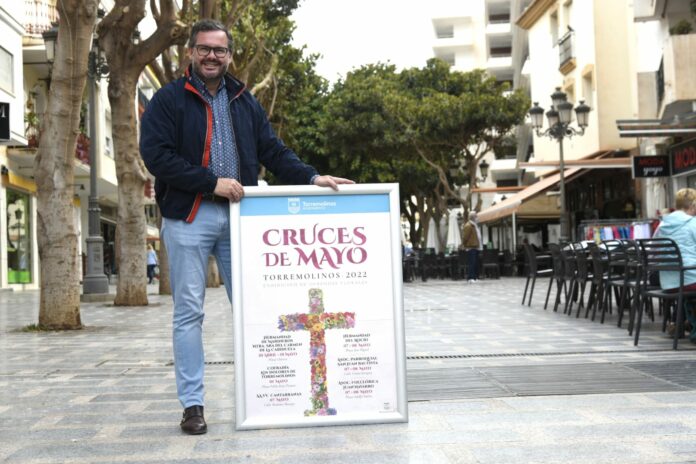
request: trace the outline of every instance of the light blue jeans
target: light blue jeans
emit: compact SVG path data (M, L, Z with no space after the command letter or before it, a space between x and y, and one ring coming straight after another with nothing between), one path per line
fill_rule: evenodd
M193 222L188 224L184 221L164 218L161 233L168 253L172 294L174 304L173 317L173 343L174 363L178 397L184 409L197 404L203 406L204 388L203 382L204 372L204 355L202 331L208 259L209 255L215 256L228 296L231 302L231 268L230 245L229 206L225 204L203 201Z

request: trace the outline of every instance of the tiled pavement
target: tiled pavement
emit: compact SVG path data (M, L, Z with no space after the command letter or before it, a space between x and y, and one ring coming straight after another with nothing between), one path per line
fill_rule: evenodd
M671 342L656 323L647 322L638 348L612 316L604 325L542 309L546 282L539 283L532 308L520 306L523 279L504 279L473 284L441 281L408 284L404 286L409 387L409 423L381 425L235 432L234 418L231 314L223 289L209 289L206 321L208 435L193 437L180 435L177 424L181 411L175 396L170 343L171 298L150 294L151 306L140 308L118 308L93 302L82 306L83 331L55 333L28 333L18 330L37 320L37 292L0 292L0 462L17 463L277 463L502 463L506 462L573 463L696 463L696 357L693 345L683 341L678 352L671 351Z

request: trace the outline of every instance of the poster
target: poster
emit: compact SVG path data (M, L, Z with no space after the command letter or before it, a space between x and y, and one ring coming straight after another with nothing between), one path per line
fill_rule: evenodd
M236 423L238 429L390 422L407 421L399 207L398 185L394 184L340 186L339 192L313 186L245 188L245 199L232 206L231 224L235 353Z

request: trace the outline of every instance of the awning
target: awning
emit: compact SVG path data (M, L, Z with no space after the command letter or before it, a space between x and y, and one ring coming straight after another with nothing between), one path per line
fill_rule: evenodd
M628 138L631 137L639 137L643 138L654 137L663 137L683 135L691 135L696 134L696 120L691 119L684 122L676 122L666 123L661 120L617 120L616 122L620 137Z
M533 199L560 182L560 173L558 173L540 180L521 191L490 207L478 213L478 221L481 223L486 223L494 221L518 212L522 213L521 208L525 205L531 209L529 217L544 218L556 218L560 217L560 210L556 203L556 198L543 196L532 203ZM580 174L583 168L573 168L565 170L564 175L566 182Z
M579 167L585 169L612 169L621 168L632 169L632 160L628 157L624 157L622 158L603 158L570 160L564 161L564 166L567 168ZM552 161L528 162L523 162L519 163L519 167L528 169L533 168L545 168L543 169L554 168L559 169L560 165L558 160L550 160Z
M477 215L480 223L489 223L516 213L517 217L521 219L551 219L560 217L560 209L556 198L541 194L560 183L560 174L558 172L540 180L521 191L482 211ZM614 168L630 167L631 159L626 157L622 158L608 158L614 151L600 151L581 159L569 161L563 164L575 166L564 171L564 181L568 182L588 171L597 165ZM533 163L523 163L529 165L548 168L558 167L559 161Z

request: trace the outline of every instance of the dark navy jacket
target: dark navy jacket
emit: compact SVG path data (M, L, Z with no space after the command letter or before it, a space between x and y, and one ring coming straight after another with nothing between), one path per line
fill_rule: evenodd
M186 76L166 85L156 93L143 114L141 125L140 152L147 168L156 178L155 186L156 200L164 217L193 222L204 193L213 193L218 179L208 167L210 159L210 145L212 137L212 109L191 83L188 71ZM245 186L256 186L261 163L284 184L308 184L317 172L314 168L302 162L294 152L285 146L275 134L262 107L240 81L227 74L225 80L229 101L229 107L239 155L241 183Z

